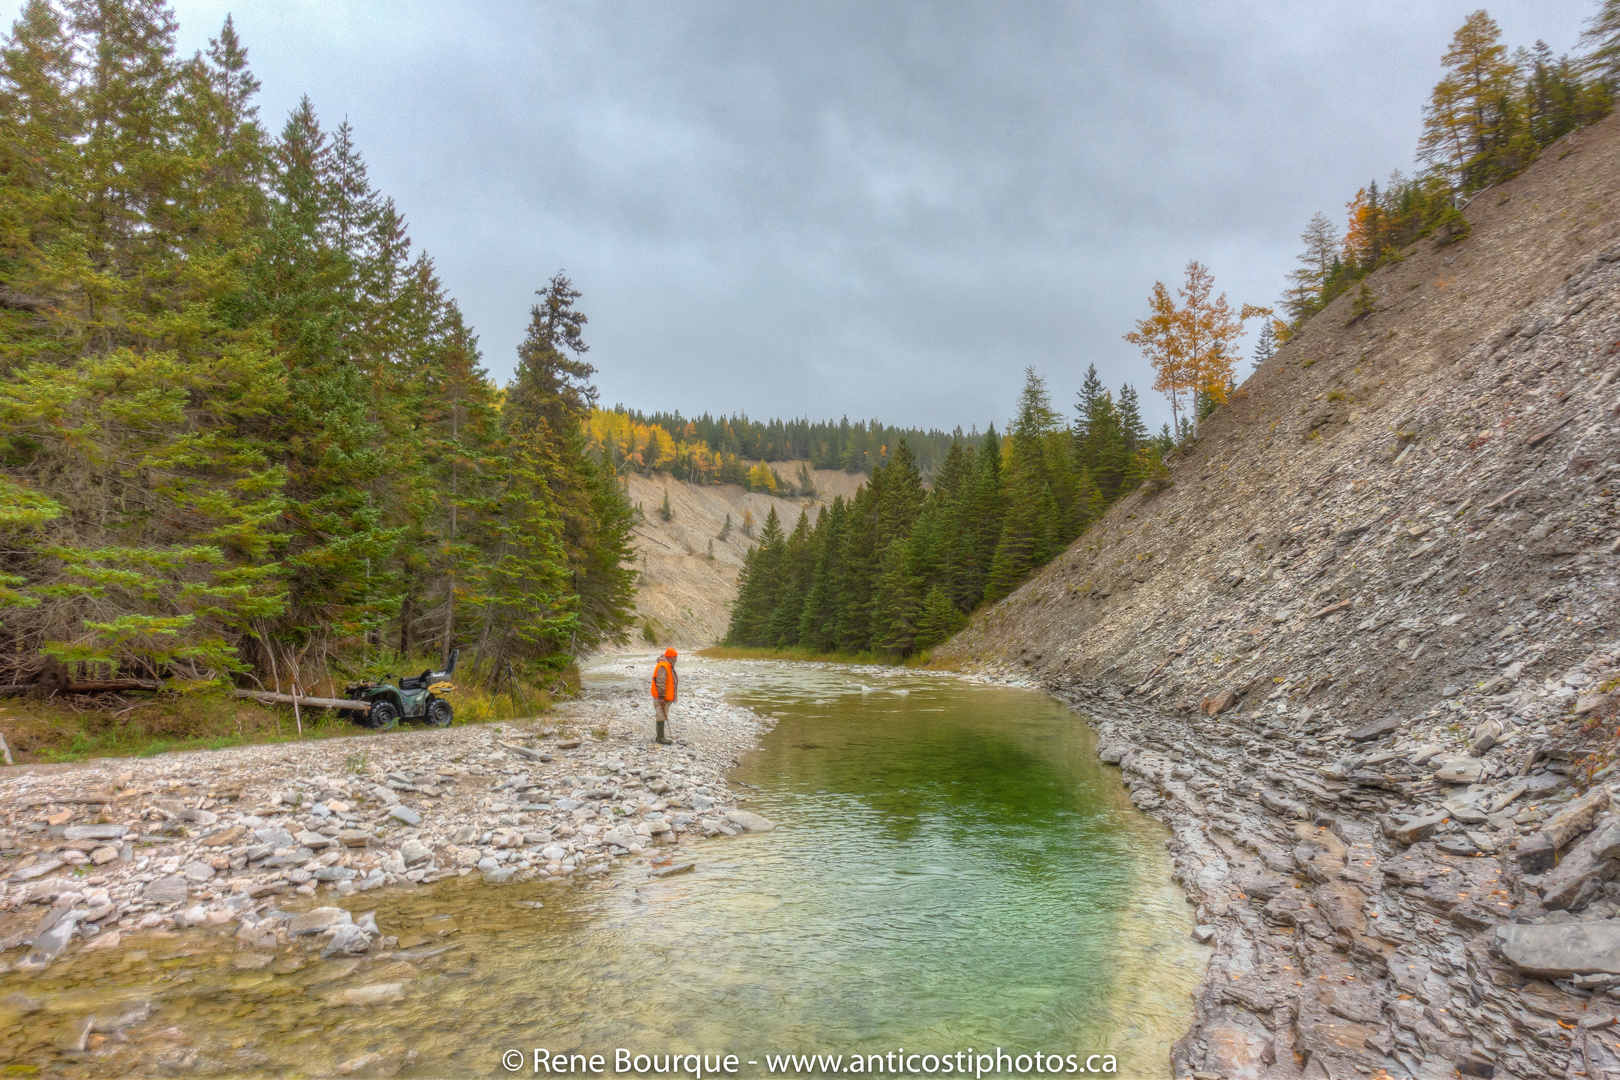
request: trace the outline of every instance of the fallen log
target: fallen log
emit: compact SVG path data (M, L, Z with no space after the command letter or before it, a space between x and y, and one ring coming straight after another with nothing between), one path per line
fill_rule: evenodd
M297 704L301 706L341 710L345 709L365 712L371 707L369 702L355 700L304 696L296 696L265 691L236 690L232 693L238 698L257 700L267 704Z

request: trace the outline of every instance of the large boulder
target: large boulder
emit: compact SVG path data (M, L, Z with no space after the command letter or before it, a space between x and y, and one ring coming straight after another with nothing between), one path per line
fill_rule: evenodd
M1444 811L1407 818L1392 824L1386 830L1386 834L1398 843L1408 845L1427 839L1433 834L1437 827L1447 821L1449 815Z
M1584 903L1583 890L1590 896L1592 891L1588 884L1613 879L1620 870L1620 820L1610 815L1604 822L1573 845L1558 863L1542 879L1542 904L1549 909L1568 909Z
M1580 799L1576 799L1552 816L1541 829L1555 847L1562 849L1573 839L1592 828L1598 814L1608 806L1608 790L1599 786Z
M1553 979L1569 978L1574 975L1620 974L1620 919L1592 922L1571 922L1556 924L1504 924L1497 927L1495 933L1496 946L1501 955L1521 973L1529 976Z
M145 886L142 895L144 900L161 905L180 903L186 899L189 885L187 878L177 875L172 875L158 878Z
M288 924L288 932L293 936L311 935L324 933L336 926L353 922L352 915L345 909L330 906L316 908L298 915L291 919Z
M775 828L775 824L763 816L742 810L733 810L726 813L726 818L734 824L748 832L755 833L769 832Z
M1474 757L1463 756L1450 758L1435 770L1434 777L1439 783L1455 785L1471 784L1479 781L1483 773L1484 760Z

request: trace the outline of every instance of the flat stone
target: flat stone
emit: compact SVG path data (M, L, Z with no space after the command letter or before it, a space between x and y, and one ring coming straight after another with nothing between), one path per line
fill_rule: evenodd
M334 839L323 834L309 830L305 830L298 833L294 839L296 843L317 851L322 850L337 843Z
M1367 741L1377 739L1399 731L1405 722L1400 717L1390 716L1361 726L1349 732L1346 737L1353 741Z
M1398 823L1387 831L1390 838L1401 844L1409 845L1426 839L1433 834L1436 828L1447 820L1449 815L1443 812L1409 818Z
M1556 924L1502 924L1495 930L1496 946L1504 958L1523 974L1538 977L1558 979L1578 975L1606 974L1620 975L1620 919L1592 922L1572 922Z
M200 841L202 847L222 847L236 844L246 835L247 830L244 826L236 825L216 832Z
M172 875L156 879L145 887L142 896L146 901L164 905L183 902L187 896L189 885L187 878L177 875Z
M1543 906L1554 910L1572 908L1590 880L1603 881L1612 879L1620 868L1613 857L1620 851L1620 820L1610 819L1605 824L1589 833L1574 844L1552 869L1546 872L1541 884Z
M60 859L51 858L14 872L11 879L20 882L28 881L42 877L66 865L64 861Z
M323 933L335 926L342 924L352 923L352 916L346 909L328 906L313 909L296 916L288 922L288 933L293 936L299 936Z
M748 832L755 833L762 833L772 831L775 827L774 823L760 815L745 810L731 810L726 815L727 819Z
M1557 859L1556 849L1548 837L1538 832L1521 838L1515 845L1512 852L1512 860L1521 875L1531 876L1543 873L1553 867Z
M1521 780L1514 783L1505 791L1494 797L1489 804L1490 813L1498 813L1526 792L1528 788L1527 782Z
M396 805L391 810L388 816L405 824L412 827L419 826L423 820L420 814L408 807L401 805Z
M350 848L363 848L368 847L373 835L369 830L361 829L344 829L339 831L336 839L344 846Z
M200 883L212 880L216 872L212 866L208 864L194 861L185 865L180 873L189 881Z
M1579 697L1576 703L1574 711L1576 715L1585 715L1602 709L1610 703L1611 694L1601 692Z
M1434 776L1437 782L1448 784L1468 784L1477 782L1483 773L1484 763L1482 759L1464 756L1451 759L1435 770Z
M650 876L657 878L666 878L681 875L695 871L695 863L685 863L653 870Z
M68 826L63 833L65 840L110 840L121 839L126 833L126 827L118 824L104 824L98 825Z
M1472 734L1470 748L1476 756L1485 753L1498 742L1503 732L1503 726L1498 720L1488 719L1476 726Z
M19 969L36 971L43 970L66 948L76 928L77 918L75 913L70 912L48 929L38 934L30 941L31 951L19 963Z
M1597 787L1583 797L1573 801L1555 814L1540 829L1556 847L1562 848L1575 838L1591 828L1599 812L1608 806L1608 793L1606 788Z
M371 940L367 933L360 927L351 923L343 923L335 926L331 940L321 953L323 959L338 955L356 955L365 953L371 947Z
M1444 837L1435 842L1436 849L1443 853L1458 856L1464 856L1476 854L1479 850L1478 846L1464 835L1454 835Z
M1526 780L1526 793L1533 798L1553 792L1564 786L1566 782L1564 778L1556 774L1548 772L1541 772L1530 775Z
M1444 747L1438 744L1430 743L1420 748L1408 757L1409 763L1420 767L1428 763L1435 758L1441 756L1444 752Z
M403 982L392 982L375 984L347 989L340 992L331 999L333 1004L350 1005L372 1005L396 1002L404 999Z
M145 1001L135 1002L115 1011L111 1015L97 1014L92 1030L99 1033L109 1033L145 1022L154 1012L152 1005Z

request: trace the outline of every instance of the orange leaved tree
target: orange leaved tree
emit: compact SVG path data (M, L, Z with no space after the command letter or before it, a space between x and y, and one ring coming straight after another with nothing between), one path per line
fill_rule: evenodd
M1178 307L1162 282L1156 282L1150 297L1150 312L1125 339L1139 346L1156 372L1154 389L1165 394L1170 402L1176 431L1180 432L1182 401L1186 396L1195 438L1201 417L1198 402L1201 397L1217 405L1225 403L1238 356L1233 343L1244 333L1243 320L1271 313L1270 309L1246 305L1235 314L1223 293L1215 297L1213 277L1206 266L1193 259L1186 267L1186 279L1177 292L1182 302Z

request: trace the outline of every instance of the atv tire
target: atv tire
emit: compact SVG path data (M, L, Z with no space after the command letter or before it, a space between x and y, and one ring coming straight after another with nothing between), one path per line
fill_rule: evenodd
M364 725L370 729L380 731L398 729L400 718L398 710L389 702L379 701L372 704L364 720Z
M450 703L442 699L435 699L429 703L424 719L428 725L441 728L450 726L453 718L453 711Z

